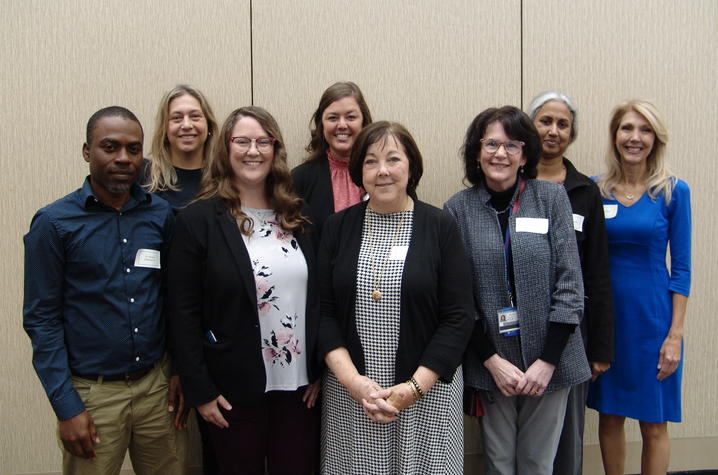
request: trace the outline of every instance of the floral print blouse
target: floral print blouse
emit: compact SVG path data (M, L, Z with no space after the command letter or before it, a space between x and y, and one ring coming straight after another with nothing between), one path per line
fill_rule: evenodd
M261 338L261 348L266 374L266 391L279 390L294 390L308 383L306 357L305 320L308 273L305 258L293 234L282 229L273 210L242 207L243 212L253 220L253 231L250 236L242 235L251 261L256 285L258 310Z

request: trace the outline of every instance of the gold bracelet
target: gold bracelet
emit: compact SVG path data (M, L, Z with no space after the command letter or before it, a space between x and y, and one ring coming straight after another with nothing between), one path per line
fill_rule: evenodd
M416 380L412 377L411 380L413 384L416 388L419 394L419 396L421 399L424 395L423 391L422 391L421 387Z
M416 402L420 399L420 396L417 390L414 385L413 385L411 380L407 380L406 383L409 387L412 393L413 397L413 401Z
M424 394L421 388L415 379L412 376L409 381L416 393L416 398L417 400L421 399L424 395Z

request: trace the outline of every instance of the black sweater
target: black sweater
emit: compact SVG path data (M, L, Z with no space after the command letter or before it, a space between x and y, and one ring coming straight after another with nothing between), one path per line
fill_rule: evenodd
M473 328L474 312L471 270L456 223L449 214L430 205L415 200L411 240L405 262L402 278L399 342L395 362L395 384L409 379L420 364L439 374L441 381L450 382L461 360ZM364 202L330 216L324 226L319 254L319 274L321 303L318 349L321 356L339 347L346 347L359 373L366 374L363 351L355 323L356 273L366 207Z

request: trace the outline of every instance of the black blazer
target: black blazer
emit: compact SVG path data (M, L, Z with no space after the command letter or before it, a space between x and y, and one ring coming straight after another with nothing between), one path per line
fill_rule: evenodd
M224 199L214 198L191 204L179 213L170 246L168 264L168 298L170 335L173 343L175 362L189 406L194 407L209 402L221 394L233 405L246 405L260 402L265 391L266 377L262 356L255 283L249 256L236 222L229 214ZM318 322L318 301L315 267L313 228L306 225L304 233L294 233L308 265L308 287L306 317L306 345L309 379L313 382L319 375L316 353ZM211 329L218 342L210 342L206 334Z
M315 225L317 230L318 235L321 235L322 228L324 223L329 216L334 213L334 204L332 184L328 160L325 156L311 161L303 163L294 168L291 173L295 192L306 202L309 207L310 211L308 216Z
M452 216L446 212L419 201L415 201L411 239L404 266L402 279L399 342L395 362L395 383L408 380L420 364L438 373L443 382L450 382L456 369L460 363L474 325L474 309L471 271L458 228ZM366 374L363 351L355 323L356 272L367 202L362 202L329 217L323 231L319 254L319 276L321 292L320 355L324 355L335 348L346 347L360 374Z

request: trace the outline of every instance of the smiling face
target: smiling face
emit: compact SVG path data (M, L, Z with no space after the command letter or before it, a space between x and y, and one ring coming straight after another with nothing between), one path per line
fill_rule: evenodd
M324 138L328 145L330 150L335 157L344 159L348 159L357 134L362 130L363 117L359 105L354 97L348 96L331 103L324 111L321 118Z
M512 187L516 181L518 169L526 163L523 148L518 155L514 156L508 155L505 146L500 146L495 153L487 153L482 146L477 160L484 176L487 186L494 191L504 191ZM503 125L498 121L494 121L487 125L483 138L503 143L513 139L505 134Z
M200 103L196 98L189 94L185 94L175 98L169 103L168 112L167 137L171 156L175 156L181 154L192 154L202 150L208 135L208 125Z
M393 135L386 135L368 147L362 166L362 183L370 198L369 203L375 211L383 213L402 211L407 203L407 186L409 178L409 160L402 144Z
M112 206L123 197L127 196L131 186L137 178L141 166L143 147L143 133L139 123L121 116L104 116L97 121L91 133L90 142L83 145L83 158L89 163L91 187L96 196L104 203Z
M533 122L538 132L541 139L542 151L542 159L547 159L549 160L562 157L571 141L572 117L570 112L565 103L555 100L551 100L546 103L538 110Z
M654 146L656 136L649 122L640 114L633 110L629 110L623 115L617 129L615 139L615 147L620 157L622 163L635 165L641 163L645 164Z
M234 181L240 191L252 188L264 188L274 160L274 148L266 152L260 152L256 145L256 140L253 140L248 150L242 150L239 144L229 142L229 160L234 176ZM232 130L231 137L245 137L251 139L270 137L257 120L252 117L244 116L237 121Z

